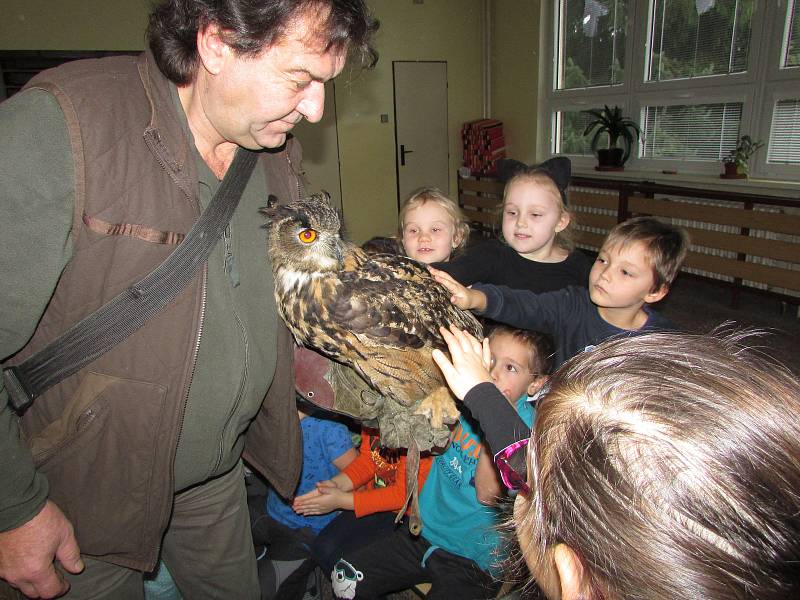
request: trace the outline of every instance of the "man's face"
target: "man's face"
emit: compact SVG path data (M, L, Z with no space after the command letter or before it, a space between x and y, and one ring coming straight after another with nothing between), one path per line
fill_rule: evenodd
M323 115L325 91L324 83L340 73L345 63L346 50L342 49L325 51L313 33L320 20L319 16L300 15L290 24L284 36L256 56L239 56L229 47L225 45L215 73L211 73L201 65L197 83L205 119L221 141L230 142L252 149L280 147L285 141L286 135L303 117L310 122L318 122Z
M623 246L618 244L611 247L603 246L591 270L589 290L592 302L601 308L625 308L641 306L643 302L654 302L660 294L652 291L654 284L654 277L652 268L646 259L647 255L645 245L641 242L634 242Z

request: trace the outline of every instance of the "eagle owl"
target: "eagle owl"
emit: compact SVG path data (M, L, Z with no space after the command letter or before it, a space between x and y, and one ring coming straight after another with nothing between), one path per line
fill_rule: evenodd
M447 290L433 280L425 266L409 258L395 255L369 255L340 236L340 217L325 195L316 196L263 210L268 218L268 249L274 273L276 298L280 314L298 343L314 349L332 359L351 366L375 390L426 416L435 428L455 421L459 414L442 374L430 356L434 348L448 351L438 328L443 325L453 324L479 337L483 334L481 325L473 315L452 305Z

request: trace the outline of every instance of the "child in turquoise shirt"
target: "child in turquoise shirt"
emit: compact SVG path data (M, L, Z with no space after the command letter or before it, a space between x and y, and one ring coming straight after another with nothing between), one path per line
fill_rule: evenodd
M503 490L491 456L482 441L480 429L466 417L462 415L447 451L437 457L419 497L423 531L416 539L403 527L396 529L393 534L342 556L337 563L332 574L333 589L338 598L374 598L424 582L432 583L427 598L493 598L500 585L498 568L504 556L504 541L498 529L501 519L496 503ZM516 409L522 420L531 425L536 410L528 399L544 385L551 364L552 345L543 334L499 326L488 336L492 357L491 374L496 386Z

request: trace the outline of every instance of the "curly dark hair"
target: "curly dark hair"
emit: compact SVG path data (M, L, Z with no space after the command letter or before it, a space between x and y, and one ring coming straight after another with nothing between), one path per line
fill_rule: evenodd
M279 40L296 16L307 11L313 14L328 13L324 23L316 32L325 42L325 49L347 49L352 57L362 66L371 67L377 62L377 53L370 45L371 37L378 27L378 21L371 16L363 0L161 0L151 12L146 33L148 44L162 73L175 84L182 85L190 83L194 78L198 65L196 39L198 30L212 23L217 23L225 33L225 42L241 55L254 55Z

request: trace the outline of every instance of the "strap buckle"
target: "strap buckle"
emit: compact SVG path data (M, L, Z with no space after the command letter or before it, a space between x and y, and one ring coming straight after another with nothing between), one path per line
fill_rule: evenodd
M9 403L18 414L23 414L32 403L35 397L29 393L23 382L19 377L17 367L13 366L2 369L3 381L9 396Z

